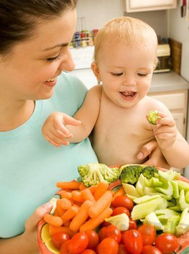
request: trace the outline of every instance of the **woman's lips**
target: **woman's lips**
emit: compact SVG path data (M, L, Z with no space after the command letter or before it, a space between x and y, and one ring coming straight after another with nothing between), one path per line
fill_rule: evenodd
M56 79L53 79L45 81L45 85L50 86L48 87L52 87L56 85L57 80Z

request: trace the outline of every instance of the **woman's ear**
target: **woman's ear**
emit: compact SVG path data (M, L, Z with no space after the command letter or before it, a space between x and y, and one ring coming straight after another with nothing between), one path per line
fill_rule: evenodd
M94 61L93 63L92 61L91 68L97 79L99 82L101 80L99 70L99 68L96 62Z

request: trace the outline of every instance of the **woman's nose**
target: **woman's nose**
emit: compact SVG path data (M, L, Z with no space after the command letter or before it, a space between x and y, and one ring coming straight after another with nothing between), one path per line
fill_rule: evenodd
M63 61L60 66L60 69L63 71L70 71L74 70L75 66L75 64L74 64L69 48L66 55L66 57Z

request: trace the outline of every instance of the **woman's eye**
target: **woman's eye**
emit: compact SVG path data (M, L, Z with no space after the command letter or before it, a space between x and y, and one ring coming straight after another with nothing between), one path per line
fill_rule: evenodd
M110 73L114 76L119 76L123 75L122 71L121 73L112 73L114 72Z
M58 56L47 58L46 60L49 62L56 60L60 58L60 55L56 55Z

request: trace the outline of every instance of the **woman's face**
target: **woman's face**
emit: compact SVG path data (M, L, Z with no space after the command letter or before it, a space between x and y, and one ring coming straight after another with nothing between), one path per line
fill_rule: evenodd
M76 10L67 10L59 17L39 23L33 33L33 37L14 46L9 54L5 57L0 56L0 94L10 99L21 100L28 100L45 99L52 96L57 76L63 71L71 71L74 67L68 45L72 38L76 24Z

